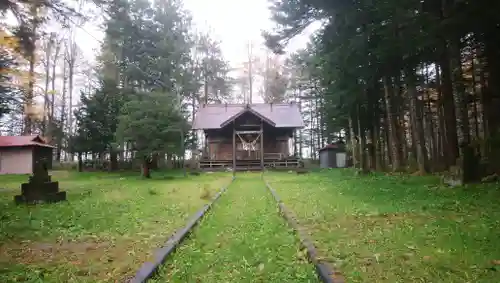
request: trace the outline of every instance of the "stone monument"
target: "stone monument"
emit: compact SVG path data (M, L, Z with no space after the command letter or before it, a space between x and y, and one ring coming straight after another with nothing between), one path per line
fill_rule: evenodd
M13 198L16 204L26 204L49 203L62 201L66 200L66 191L59 191L59 183L51 181L51 177L48 173L47 164L46 160L41 160L36 160L32 176L29 177L28 183L21 184L21 195L17 195Z

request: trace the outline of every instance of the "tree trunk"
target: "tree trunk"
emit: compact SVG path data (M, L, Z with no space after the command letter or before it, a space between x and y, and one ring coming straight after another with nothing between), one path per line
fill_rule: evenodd
M379 155L378 162L380 164L380 167L378 167L379 165L377 165L377 171L378 170L382 171L385 170L386 157L385 152L385 143L383 137L384 134L382 128L381 130L379 126L379 131L378 140L379 138L378 146L377 150L378 150L377 154Z
M63 67L63 77L62 96L61 109L59 122L60 124L61 130L64 130L65 123L66 107L66 98L67 90L66 86L67 82L67 67L66 60L64 60ZM56 157L59 162L61 159L61 155L63 147L64 135L59 133L58 132L57 142Z
M445 122L445 151L447 166L455 165L459 154L457 132L456 117L453 93L453 87L451 77L451 71L449 61L448 51L444 51L441 57L440 63L441 71L442 94L443 110L443 114Z
M52 63L52 69L51 88L51 92L52 90L50 101L50 107L49 122L51 129L51 133L55 125L54 124L55 100L56 90L55 84L56 80L56 70L59 54L61 47L61 45L59 41L56 46Z
M205 66L204 75L204 103L207 104L208 104L209 99L209 95L208 90L209 89L208 84L208 76L206 67Z
M390 125L387 116L385 112L384 119L384 125L385 125L384 129L385 151L386 165L386 169L389 169L390 166L391 170L392 170L391 164L393 163L392 161L392 157L393 155L391 149L392 149L391 138L389 131Z
M450 52L448 39L451 35L447 34L441 34L438 51L439 53L439 64L441 71L441 81L443 109L443 114L445 121L445 140L444 144L446 161L448 167L456 164L459 156L459 150L457 134L457 119L454 101L452 75L452 71L450 63ZM454 1L438 1L436 7L437 16L444 22L450 17L453 10Z
M435 131L434 113L433 112L431 93L429 90L430 87L429 82L429 69L427 63L425 66L425 75L424 82L425 88L424 95L425 93L426 104L424 110L424 117L427 117L426 125L428 134L426 140L428 140L429 148L431 150L430 159L431 160L435 162L439 160L439 153ZM429 163L429 168L431 171L435 169Z
M437 150L439 154L438 166L437 170L442 171L446 166L446 152L445 148L446 140L445 133L446 135L445 126L445 120L443 107L444 103L443 103L441 83L440 78L441 78L439 65L436 64L436 83L438 87L437 92L437 103L438 107L437 120L438 126L436 134L437 146Z
M380 155L378 150L379 148L378 131L379 133L379 116L377 104L377 97L375 91L371 91L367 93L368 101L368 114L372 122L369 128L370 137L371 143L368 147L370 162L370 169L375 170L380 170L380 161L379 159Z
M415 120L414 113L411 107L411 102L410 104L410 108L409 112L410 116L409 127L409 134L411 145L409 146L410 150L408 158L409 158L408 162L406 163L410 166L408 166L411 170L415 170L414 166L418 164L417 161L417 148L416 146L417 142L416 137L416 133ZM410 100L409 96L408 99Z
M491 102L492 102L488 87L487 86L486 73L485 75L486 70L482 66L479 78L480 82L481 89L480 94L480 101L482 110L481 112L482 128L484 139L487 140L490 136L491 130L490 125L490 121L492 117L491 110ZM485 149L486 153L488 151ZM484 62L483 65L484 67Z
M44 47L46 48L45 53L45 60L44 64L45 77L44 102L43 116L42 121L42 131L44 136L47 137L49 128L48 123L48 117L50 113L49 93L50 75L50 60L52 45L52 36L51 34L48 44Z
M33 50L29 57L28 89L26 93L25 99L24 118L24 126L23 135L31 135L33 130L34 107L34 96L35 74L35 50Z
M82 154L80 151L78 154L78 163L77 168L78 166L78 172L82 172L83 170L83 165Z
M421 108L419 105L418 92L416 88L416 81L415 74L413 70L408 70L405 77L407 89L409 95L410 101L410 112L412 121L411 121L414 126L414 132L415 146L417 154L417 160L418 166L420 173L428 173L429 171L427 152L425 144L425 135L423 125L423 120Z
M110 155L110 160L108 169L111 173L111 171L116 171L118 167L118 154L115 150L111 149L109 153Z
M406 98L404 94L404 84L402 80L402 75L397 75L394 80L394 86L393 90L394 92L392 101L393 103L393 110L396 115L396 119L394 119L395 124L399 141L399 147L401 158L401 168L405 167L409 153L410 148L406 138L408 137L407 133L406 120L405 113L406 115L405 103L406 105Z
M362 172L362 173L366 173L369 171L367 162L366 145L366 140L365 129L362 124L362 120L361 109L360 105L358 103L357 110L357 124L358 128L359 148L359 152L360 168Z
M298 129L297 134L298 132L298 139L299 153L299 158L303 158L303 148L302 133L303 129ZM299 111L301 114L302 116L302 105L301 100L299 100L298 105Z
M487 64L485 65L488 76L487 83L487 92L485 93L487 105L484 105L487 110L487 121L489 137L497 138L500 131L500 111L497 110L500 109L500 61L499 40L500 42L499 29L497 26L492 26L489 31L485 35L485 55Z
M70 53L68 59L68 89L69 96L68 109L68 135L71 136L73 135L73 86L74 76L76 57L77 47L75 42L71 39ZM70 151L68 154L71 161L74 159L73 155ZM71 143L71 139L68 139L68 147L71 148L70 141Z
M120 167L120 163L124 162L125 160L125 143L119 146L119 152L118 157L119 161L118 164L117 169L121 169Z
M316 149L316 153L319 149L321 149L323 145L322 139L323 141L322 132L322 126L320 122L320 110L318 106L319 106L319 98L316 97L315 100L315 106L314 110L315 114L315 121L316 123L315 127L317 131ZM318 160L319 158L319 153L318 155Z
M470 129L468 113L468 102L467 95L464 82L462 66L461 59L461 48L459 44L459 40L456 40L456 42L450 46L451 54L450 66L452 67L453 81L453 88L455 95L455 106L458 111L458 121L459 129L458 142L462 145L468 145L470 142Z
M251 43L250 44L249 42L247 51L248 59L248 69L249 89L249 96L246 103L251 104L252 104L253 88L253 51L253 47Z
M488 166L487 170L490 172L500 172L500 147L498 146L500 143L500 59L499 43L500 39L498 26L490 26L490 28L485 34L484 38L485 46L484 51L485 61L485 70L487 75L486 79L483 72L484 89L484 93L482 93L484 104L482 104L485 118L484 121L486 130L485 135L486 147L484 151L487 158Z
M32 18L31 23L31 28L33 43L32 41L32 46L27 52L27 57L29 61L28 82L28 88L26 92L25 98L24 113L24 124L23 135L31 135L33 130L33 120L35 112L34 105L34 91L36 76L35 72L36 62L35 64L36 56L36 47L39 19L38 14L38 10L39 6L37 2L30 3L30 9L29 13Z
M472 90L473 100L473 108L474 126L475 138L480 140L481 136L479 122L479 117L478 102L477 104L478 99L477 86L476 70L476 66L475 61L477 56L476 54L476 50L472 48L471 65Z
M351 151L353 166L356 167L358 166L357 151L357 144L354 127L353 118L354 114L352 113L350 113L348 117L349 129L349 133L351 144Z
M381 156L380 160L381 166L381 170L386 170L387 166L390 162L390 155L387 146L387 134L385 128L381 128L379 137L380 141L379 146L380 144L380 152ZM384 117L383 123L385 126L385 119Z
M393 108L393 94L392 79L384 76L383 82L384 84L386 112L387 112L388 132L390 139L388 143L390 146L390 151L392 155L391 162L392 160L392 171L398 171L402 169L402 158L400 150L400 142L396 125L396 121L398 117Z
M151 178L150 169L150 165L149 158L145 157L144 156L142 163L142 177L145 178Z

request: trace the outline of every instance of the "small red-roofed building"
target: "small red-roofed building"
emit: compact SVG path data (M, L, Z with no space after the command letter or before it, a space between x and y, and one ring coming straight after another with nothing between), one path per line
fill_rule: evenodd
M46 142L43 138L38 135L32 135L28 136L0 136L0 174L33 174L35 162L35 160L46 160L47 169L51 169L52 165L52 156L54 147Z

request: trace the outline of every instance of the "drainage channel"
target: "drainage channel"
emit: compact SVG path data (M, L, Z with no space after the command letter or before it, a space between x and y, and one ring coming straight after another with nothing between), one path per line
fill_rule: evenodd
M155 262L145 264L130 283L149 282L299 282L342 282L333 279L331 271L328 266L316 260L314 246L301 233L275 192L255 174L243 174L232 180L230 187L218 201L216 205L209 204L190 220L187 226L172 237L164 248L160 249ZM280 215L285 216L286 222ZM222 191L216 198L222 195Z

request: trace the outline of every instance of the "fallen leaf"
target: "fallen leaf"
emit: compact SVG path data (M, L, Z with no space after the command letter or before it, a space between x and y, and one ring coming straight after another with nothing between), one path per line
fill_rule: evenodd
M264 264L262 263L260 263L258 267L259 271L262 271L264 268Z
M411 253L406 253L402 255L402 257L404 260L408 260L413 257L413 254Z
M405 246L409 249L414 250L416 250L416 247L411 245L409 245Z

